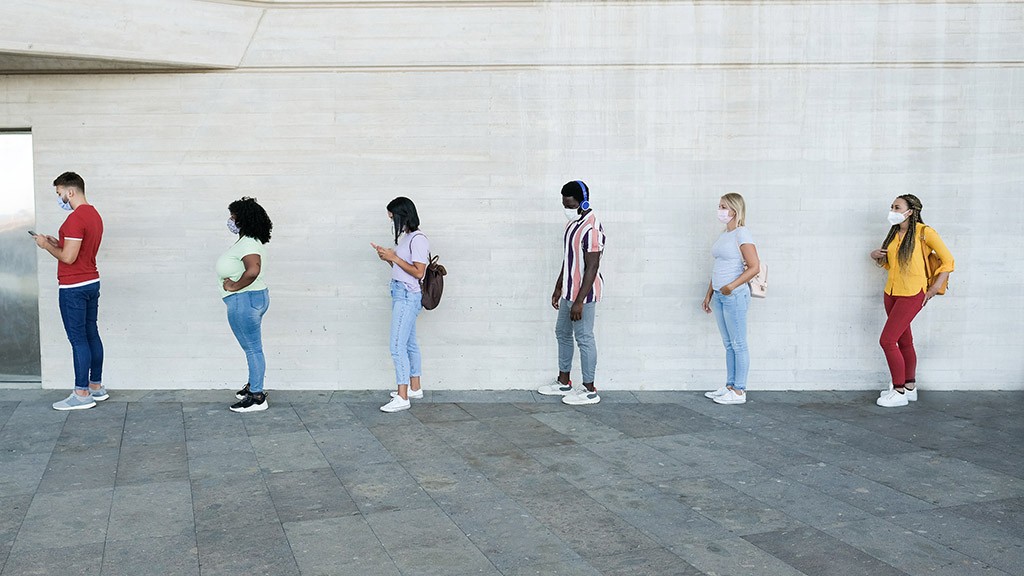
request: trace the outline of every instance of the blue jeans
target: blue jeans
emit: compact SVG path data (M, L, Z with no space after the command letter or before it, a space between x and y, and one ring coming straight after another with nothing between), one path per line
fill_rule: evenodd
M570 320L570 313L573 302L564 298L560 301L555 329L556 339L558 343L558 363L560 372L570 372L574 353L573 337L580 350L582 378L584 383L593 383L595 379L597 360L597 349L594 334L594 328L596 309L596 303L585 303L583 307L583 314L581 319L574 322Z
M269 290L265 290L242 292L229 295L223 298L226 305L229 324L238 342L245 353L248 366L248 380L249 388L252 393L258 393L263 391L266 365L262 344L261 329L262 318L269 307Z
M751 297L749 287L745 284L726 296L715 290L712 296L711 305L722 337L726 352L727 372L727 378L726 385L739 390L746 390L749 367L749 352L747 342L747 313Z
M390 351L395 366L396 380L396 385L408 385L411 377L421 377L422 369L421 355L416 336L416 320L422 309L422 294L418 292L412 292L400 281L392 280L390 287L392 299L392 317L390 339Z
M59 289L59 306L66 333L72 347L76 389L88 389L90 382L97 384L102 382L102 368L104 353L97 326L98 304L100 293L100 283L96 282L85 286Z

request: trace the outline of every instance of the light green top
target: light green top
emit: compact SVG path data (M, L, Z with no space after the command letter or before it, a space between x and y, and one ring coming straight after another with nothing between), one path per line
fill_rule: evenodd
M216 262L216 270L219 281L218 285L222 294L222 298L232 294L250 291L257 291L267 289L267 285L263 280L266 269L266 261L264 245L255 238L244 236L229 248ZM251 254L258 254L261 258L261 265L260 274L252 284L236 292L228 292L223 289L223 281L226 277L236 282L245 271L245 266L242 261L243 257Z

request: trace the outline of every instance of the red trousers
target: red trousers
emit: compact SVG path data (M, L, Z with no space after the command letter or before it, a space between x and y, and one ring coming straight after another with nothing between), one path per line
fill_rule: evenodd
M894 387L903 387L908 380L916 380L917 355L914 348L911 324L913 320L923 307L925 293L923 291L914 296L900 296L884 295L884 306L888 317L880 337L880 344L885 354Z

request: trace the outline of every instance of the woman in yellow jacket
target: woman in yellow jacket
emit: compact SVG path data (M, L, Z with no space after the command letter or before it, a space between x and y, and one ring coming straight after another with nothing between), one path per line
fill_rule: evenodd
M907 406L909 401L917 401L916 376L917 359L910 325L916 315L944 285L948 276L954 269L953 257L939 235L932 228L925 225L921 217L922 203L915 195L906 194L896 198L892 204L888 218L892 226L880 249L872 252L871 257L881 266L888 270L888 280L885 288L884 303L887 319L880 338L880 344L885 354L892 380L890 387L883 391L876 402L879 406L888 407ZM928 270L927 255L934 251L942 264L934 270ZM932 286L928 286L929 272L934 279Z

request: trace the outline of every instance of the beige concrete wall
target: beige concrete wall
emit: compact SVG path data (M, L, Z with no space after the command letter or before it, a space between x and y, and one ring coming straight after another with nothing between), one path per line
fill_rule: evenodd
M48 182L66 168L80 171L106 221L101 314L111 388L219 387L244 381L244 360L227 326L211 268L231 239L224 226L229 201L253 194L267 207L277 227L268 258L272 304L264 324L270 388L367 388L389 386L387 273L367 244L388 240L384 205L396 195L412 196L450 273L443 306L419 319L428 387L461 389L533 387L554 372L553 312L547 302L558 270L561 215L557 191L564 181L581 177L590 184L609 236L604 266L608 295L598 311L599 387L631 389L701 389L721 385L725 361L714 321L698 310L712 262L708 251L719 229L713 213L722 192L739 191L749 199L749 226L771 271L770 299L751 303L752 388L866 388L888 381L878 338L884 277L866 257L886 233L885 212L894 195L909 191L924 199L926 220L942 234L958 259L951 293L929 305L915 324L923 385L932 388L1021 388L1024 368L1015 336L1024 317L1023 275L1011 263L1022 234L1006 222L1024 209L1024 11L1019 3L735 2L498 3L463 6L453 2L415 7L406 4L302 6L242 3L259 21L236 69L201 73L0 76L0 127L31 127L35 138L39 230L54 232L62 219ZM40 255L44 385L62 387L70 383L70 356L57 311L53 260Z

